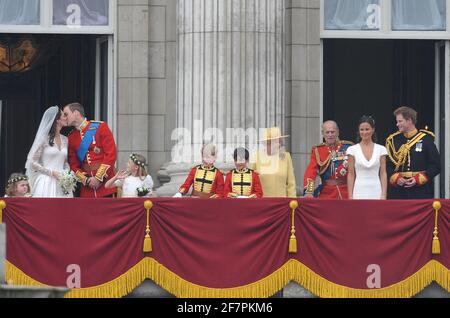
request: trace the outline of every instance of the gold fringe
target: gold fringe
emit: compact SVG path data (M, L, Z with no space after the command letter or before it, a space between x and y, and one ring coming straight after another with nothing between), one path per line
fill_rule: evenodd
M295 277L292 279L314 294L324 298L408 298L414 296L425 288L433 281L435 281L450 293L450 270L438 262L434 260L429 261L425 266L409 277L402 281L387 287L378 289L355 289L333 283L323 278L315 273L307 267L296 260L291 260L295 263Z
M146 279L150 279L173 295L184 298L265 298L274 294L286 285L292 279L317 296L327 298L402 298L411 297L421 291L433 281L435 281L446 290L450 292L450 270L435 260L429 262L417 272L399 283L380 289L354 289L333 283L319 276L306 266L296 260L290 260L280 268L268 276L254 283L239 287L222 289L218 288L208 288L191 283L183 279L160 264L152 258L145 258L129 270L117 278L104 284L88 288L73 289L65 296L69 298L113 298L125 296L135 289ZM11 263L6 262L6 275L8 284L32 286L47 286L29 277Z

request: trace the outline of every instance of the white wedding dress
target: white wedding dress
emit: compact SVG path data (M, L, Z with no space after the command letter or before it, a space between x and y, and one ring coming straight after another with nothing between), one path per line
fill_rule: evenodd
M370 160L367 160L362 151L360 144L356 144L347 149L347 155L353 155L355 162L355 173L356 177L354 182L353 197L355 199L380 199L382 191L379 173L380 173L380 158L387 155L387 151L385 147L378 144L374 144L373 154Z
M73 197L72 193L65 195L63 192L58 180L52 176L52 171L57 171L61 173L70 170L67 159L68 155L68 139L66 136L60 135L61 139L61 149L59 149L56 143L52 146L50 146L47 140L42 143L32 157L31 168L33 171L35 176L30 184L31 188L32 197L49 198L64 198Z

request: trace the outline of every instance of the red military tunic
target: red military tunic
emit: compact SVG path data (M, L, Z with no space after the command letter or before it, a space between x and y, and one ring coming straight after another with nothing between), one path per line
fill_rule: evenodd
M220 170L215 167L207 168L202 165L195 166L197 167L192 168L184 184L180 187L179 192L183 194L187 194L192 184L194 187L192 192L192 196L196 197L205 198L221 198L223 195L224 184L223 175Z
M312 148L310 162L304 174L304 194L312 194L315 190L315 181L318 173L321 178L323 184L319 187L320 193L319 198L342 199L348 199L347 178L348 159L346 153L347 148L353 144L353 143L346 141L339 141L336 145L331 147L323 143Z
M101 122L91 143L83 162L81 164L77 156L77 152L80 146L83 137L91 125L90 121L85 120L78 129L73 130L68 137L69 141L69 162L71 170L74 171L77 177L82 184L80 197L104 197L116 193L116 188L105 189L104 183L115 175L114 167L116 160L116 145L112 133L106 123ZM98 189L94 190L85 184L89 177L94 177L102 183Z
M240 196L246 196L252 198L259 198L263 197L263 192L259 177L259 175L254 171L247 168L242 171L235 169L231 171L227 174L225 182L224 197L230 198L234 198Z

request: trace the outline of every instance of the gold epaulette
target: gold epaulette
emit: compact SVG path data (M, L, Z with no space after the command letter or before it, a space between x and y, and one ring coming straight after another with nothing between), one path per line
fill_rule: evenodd
M318 148L319 147L326 146L326 144L324 143L319 144L312 147L314 148Z
M435 138L435 134L432 132L425 129L420 129L420 131L425 133L433 137L434 138Z
M389 139L391 139L400 134L402 133L399 131L397 132L392 134L387 137L387 141Z
M354 145L354 143L350 141L345 140L341 140L340 142L341 144L345 144Z

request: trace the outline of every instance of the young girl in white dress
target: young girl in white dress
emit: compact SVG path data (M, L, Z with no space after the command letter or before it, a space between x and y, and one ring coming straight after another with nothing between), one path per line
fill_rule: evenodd
M147 166L145 157L141 155L132 153L127 163L127 171L122 170L118 171L116 175L108 181L105 185L106 188L118 187L122 188L122 197L148 197L153 196L153 181L151 176L147 173L146 166Z
M33 144L27 157L27 161L25 166L27 175L31 188L31 193L33 197L55 198L56 197L73 197L73 193L65 193L58 181L64 173L70 171L67 159L68 155L68 138L60 133L62 127L67 126L67 119L58 106L52 106L45 111Z
M387 151L385 147L375 143L376 139L375 132L375 120L370 116L363 116L360 120L358 128L358 137L359 143L347 149L348 161L348 174L347 179L349 199L386 199L387 191L387 182L386 161Z

